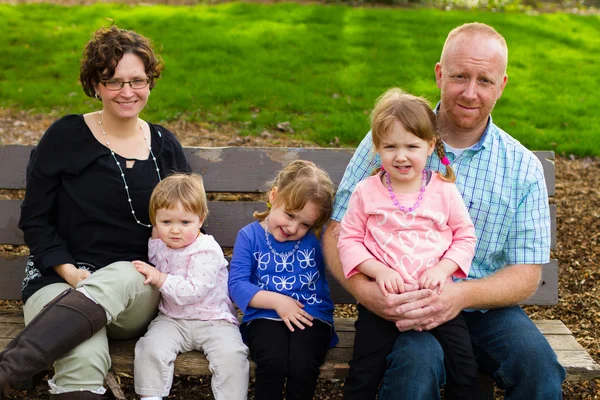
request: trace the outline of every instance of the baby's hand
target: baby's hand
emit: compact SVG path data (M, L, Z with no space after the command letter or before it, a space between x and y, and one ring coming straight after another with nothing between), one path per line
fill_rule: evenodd
M380 272L375 279L375 280L384 296L388 296L388 294L397 294L404 293L406 290L404 281L402 277L398 272L391 268L387 268Z
M419 287L422 289L430 289L434 290L438 286L437 294L441 294L445 283L447 280L448 276L445 271L441 268L435 267L428 269L423 273L419 279Z
M132 262L137 271L144 275L146 278L143 284L149 284L154 286L160 288L164 282L164 280L167 278L162 276L163 274L154 267L142 261L137 260Z
M305 329L305 325L310 327L312 324L313 317L305 311L303 309L304 305L298 301L288 296L282 295L282 299L278 300L278 304L275 310L282 319L290 331L294 333L294 325L301 329Z

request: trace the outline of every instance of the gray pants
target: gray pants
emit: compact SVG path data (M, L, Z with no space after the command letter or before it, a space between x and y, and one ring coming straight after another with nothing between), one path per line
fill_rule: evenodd
M238 326L224 320L204 321L196 320L174 319L161 313L151 323L145 336L138 341L135 350L134 376L135 390L138 395L163 397L168 396L173 380L174 362L178 353L187 352L194 350L202 350L206 356L209 363L209 369L212 374L211 384L213 393L216 400L242 400L247 398L249 374L248 349L242 340Z
M143 284L144 276L137 271L130 262L117 262L102 268L77 285L83 287L107 312L112 317L112 322L89 339L73 349L54 363L55 374L50 383L52 393L58 393L81 390L86 390L103 394L103 382L111 365L108 343L108 338L125 339L135 337L144 333L148 325L155 316L160 295L152 286ZM29 324L45 305L70 286L64 282L45 286L32 295L25 304L23 308L25 324Z

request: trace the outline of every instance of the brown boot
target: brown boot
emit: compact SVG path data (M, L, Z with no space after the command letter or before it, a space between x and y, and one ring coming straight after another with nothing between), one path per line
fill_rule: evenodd
M103 399L103 395L96 394L89 391L85 391L81 390L83 391L78 391L59 394L50 394L49 399L52 400L99 400Z
M23 331L12 340L0 355L0 399L8 393L11 384L23 381L52 365L58 358L89 338L106 325L106 313L104 309L81 293L73 289L67 289L44 307L36 317L25 327Z

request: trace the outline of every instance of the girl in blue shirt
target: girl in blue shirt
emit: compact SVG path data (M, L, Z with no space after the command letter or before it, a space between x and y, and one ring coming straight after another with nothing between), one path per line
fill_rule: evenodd
M255 399L260 400L280 399L285 385L287 400L309 400L313 398L321 365L328 349L338 342L333 327L333 303L330 297L321 247L317 235L331 214L334 196L334 187L328 175L311 162L299 160L291 163L277 174L268 193L267 208L264 212L255 212L254 217L258 220L241 229L236 240L230 267L229 284L230 296L244 313L241 329L253 360L256 364L255 377Z

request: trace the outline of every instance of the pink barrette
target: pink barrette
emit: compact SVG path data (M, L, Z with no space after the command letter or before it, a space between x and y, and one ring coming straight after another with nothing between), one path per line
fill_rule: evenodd
M381 168L382 169L380 170L385 171L384 165L382 163Z
M444 156L441 160L441 162L442 164L448 166L446 165L450 165L450 162L446 156Z

